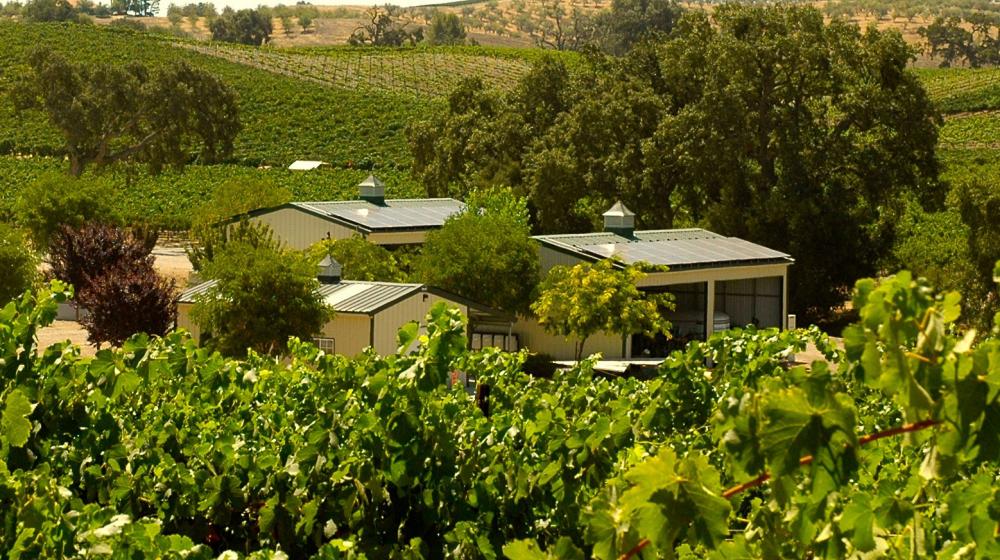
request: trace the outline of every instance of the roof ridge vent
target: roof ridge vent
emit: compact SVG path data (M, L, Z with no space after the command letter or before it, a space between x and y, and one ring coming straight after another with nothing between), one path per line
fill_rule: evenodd
M634 239L635 223L635 213L630 210L620 201L616 201L614 205L603 214L604 224L604 231L613 233L629 239Z
M358 185L359 189L359 199L381 206L385 205L385 183L372 174L370 174L367 178Z

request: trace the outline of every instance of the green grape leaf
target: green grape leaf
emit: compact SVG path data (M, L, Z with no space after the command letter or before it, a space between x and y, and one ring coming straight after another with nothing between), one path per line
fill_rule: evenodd
M961 314L961 294L957 292L953 291L945 294L941 304L941 308L942 320L946 323L954 322Z
M835 432L841 432L847 439L847 443L853 443L855 422L853 410L829 394L816 405L808 399L804 391L797 387L774 391L765 396L763 409L765 420L761 438L773 475L780 476L789 474L799 469L801 457L812 455L829 444Z
M842 531L851 532L851 542L859 551L868 552L875 549L874 533L875 514L871 503L872 499L870 495L865 493L858 493L853 496L850 503L845 507L841 515L839 524Z
M533 540L528 540L524 539L511 542L505 545L502 550L505 556L511 560L548 560L549 556L539 548L538 544Z
M12 447L22 447L27 443L32 429L32 423L27 419L35 407L19 389L15 389L6 396L2 418L2 434Z
M659 549L671 550L675 540L686 531L690 540L712 547L728 536L728 517L731 507L728 501L718 495L719 483L718 474L703 455L694 452L678 463L675 453L668 447L664 447L657 456L647 460L630 470L624 477L634 485L621 497L624 511L631 511L640 534Z

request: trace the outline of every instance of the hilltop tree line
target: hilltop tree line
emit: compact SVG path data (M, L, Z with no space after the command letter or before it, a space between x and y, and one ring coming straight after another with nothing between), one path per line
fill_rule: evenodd
M821 11L808 7L723 5L709 15L699 12L684 13L665 40L642 42L621 59L593 53L579 72L572 73L554 58L540 63L508 94L498 93L471 79L452 93L443 112L409 129L414 173L432 196L460 196L487 185L508 185L531 200L536 232L587 232L599 227L599 215L617 199L633 209L642 228L702 226L721 234L742 237L795 256L790 289L793 308L813 319L840 303L854 279L875 273L894 244L896 223L908 200L932 209L941 206L945 189L937 179L936 141L939 117L919 82L905 67L915 54L896 32L862 31L843 22L824 23Z
M159 4L159 0L111 0L109 5L91 0L81 0L75 4L71 4L68 0L32 0L22 3L15 0L4 5L0 3L0 16L11 17L17 17L30 22L58 21L83 22L88 16L99 17L110 17L114 15L151 16L156 14Z
M993 66L1000 64L1000 14L992 13L980 13L962 17L938 17L930 24L917 30L927 42L927 50L930 55L940 59L940 67L948 67L958 64L963 64L974 68L986 65Z

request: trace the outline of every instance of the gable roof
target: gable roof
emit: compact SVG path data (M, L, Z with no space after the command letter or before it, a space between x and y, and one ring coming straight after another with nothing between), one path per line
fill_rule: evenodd
M412 284L345 280L334 284L321 284L316 292L338 313L353 313L368 314L376 312L424 288L423 284ZM182 292L178 298L178 303L195 303L200 296L208 292L217 284L217 280L210 280Z
M402 283L367 281L343 280L337 283L320 285L316 292L338 313L374 314L416 293L423 292L434 294L458 304L467 305L470 315L480 319L513 321L515 317L511 315L449 292L417 283ZM178 296L178 303L195 304L199 296L208 292L217 284L217 280L211 280L188 289Z
M293 202L279 206L256 210L230 219L230 223L246 217L255 217L285 208L292 208L361 232L427 230L441 227L448 218L464 210L466 205L460 201L449 198L433 198L429 199L386 199L383 205L364 200Z
M628 265L643 262L655 265L666 265L673 269L717 268L763 264L794 263L790 255L735 237L727 237L699 228L683 229L635 231L631 239L613 232L534 236L536 240L548 247L577 257L583 260L594 261L613 257Z

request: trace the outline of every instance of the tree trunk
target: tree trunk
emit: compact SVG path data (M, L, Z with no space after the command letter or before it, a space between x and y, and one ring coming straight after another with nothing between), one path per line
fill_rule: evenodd
M80 177L84 170L85 165L81 157L72 153L69 154L70 164L70 174L74 177Z

